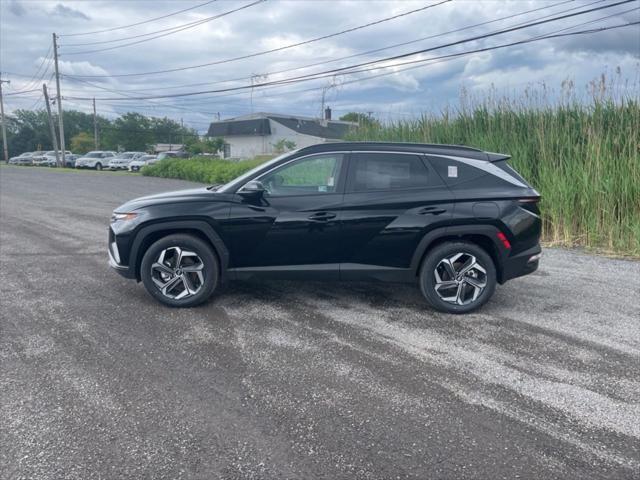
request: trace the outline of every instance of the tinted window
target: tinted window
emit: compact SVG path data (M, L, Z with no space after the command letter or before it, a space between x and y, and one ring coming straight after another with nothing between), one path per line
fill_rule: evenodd
M335 192L338 184L338 179L341 169L343 154L331 154L329 155L318 155L305 158L287 164L267 174L259 179L271 195L279 196L288 195L303 195Z
M352 191L396 190L428 186L427 177L427 171L421 159L416 155L385 153L353 153L351 159L353 166L351 170L353 178L352 185Z

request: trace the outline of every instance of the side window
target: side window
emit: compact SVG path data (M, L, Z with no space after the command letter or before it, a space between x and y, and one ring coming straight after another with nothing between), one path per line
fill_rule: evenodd
M428 187L428 172L419 155L384 153L354 153L351 157L352 169L351 167L352 183L351 190L357 192L383 190L397 190L424 187Z
M307 157L283 166L259 178L271 196L299 195L306 195L332 193L336 191L342 166L343 154L328 154Z

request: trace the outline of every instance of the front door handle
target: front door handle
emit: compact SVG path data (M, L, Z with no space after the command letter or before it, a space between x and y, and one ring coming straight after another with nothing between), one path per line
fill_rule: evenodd
M446 212L446 209L445 209L438 207L424 207L416 212L420 215L439 215Z
M327 212L323 211L321 212L317 212L309 216L308 219L312 221L321 222L325 222L330 220L336 217L336 214L332 212Z

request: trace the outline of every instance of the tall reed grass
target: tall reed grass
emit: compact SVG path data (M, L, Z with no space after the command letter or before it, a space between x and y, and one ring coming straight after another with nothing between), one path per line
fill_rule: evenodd
M512 155L510 162L542 195L541 208L544 220L543 239L553 245L591 247L608 252L640 256L640 105L637 88L602 78L592 82L580 99L571 81L564 83L559 94L542 87L538 90L528 90L520 97L497 97L493 91L482 97L471 98L463 91L459 108L454 113L447 109L439 115L424 115L416 119L392 121L364 126L351 133L351 140L388 141L460 144Z

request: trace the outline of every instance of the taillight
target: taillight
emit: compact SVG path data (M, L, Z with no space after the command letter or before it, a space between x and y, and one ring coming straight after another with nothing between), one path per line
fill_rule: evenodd
M497 237L502 243L506 249L511 249L511 245L505 234L502 232L498 232L497 235Z

